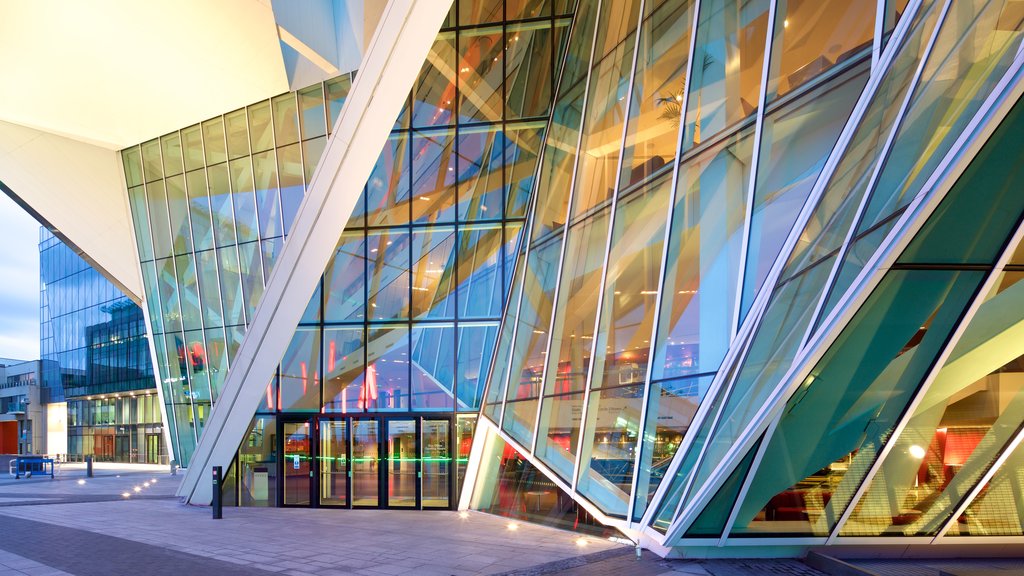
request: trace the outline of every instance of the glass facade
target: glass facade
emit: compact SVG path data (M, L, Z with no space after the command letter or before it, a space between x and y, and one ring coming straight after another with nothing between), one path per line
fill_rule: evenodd
M81 461L88 455L99 461L167 463L168 455L144 317L141 309L75 252L46 229L40 228L40 325L43 402L67 401L67 461Z
M453 475L459 433L480 409L484 378L490 363L551 107L557 70L572 21L572 7L562 2L498 3L480 13L454 8L449 24L440 32L349 221L253 423L253 431L271 426L281 445L245 441L238 455L240 504L308 504L310 487L297 485L292 473L273 471L283 486L277 491L254 490L255 468L245 462L246 446L267 448L260 461L278 466L297 453L303 463L316 458L320 472L338 462L326 455L341 453L345 468L355 474L350 490L364 488L357 451L379 443L365 462L409 456L424 475L432 464L426 453L444 444L445 475ZM169 418L173 424L177 453L186 464L247 326L355 73L255 104L122 151ZM398 495L345 495L336 474L316 480L330 494L321 505L402 505ZM413 451L399 455L385 452L403 440ZM409 421L414 427L391 436L388 427ZM428 440L426 433L443 428L444 442ZM298 432L288 419L304 422L314 431ZM443 499L422 492L423 505ZM333 430L333 442L320 443L327 430ZM453 501L444 487L443 508Z
M993 274L1005 273L998 293L1012 293L1013 268L993 269L998 251L982 252L980 242L997 249L1013 232L980 213L974 223L992 235L969 241L970 220L955 209L956 187L929 219L933 181L957 177L946 159L961 153L972 126L989 120L1007 82L1016 78L1022 26L1006 2L885 4L854 2L665 2L581 5L540 163L536 204L530 218L481 411L511 446L576 498L597 508L610 525L640 530L669 546L709 537L756 543L756 536L936 535L1016 434L1022 422L1012 405L1016 346L936 390L933 375L957 339L974 343L998 339L997 325L962 334L964 319L977 313L979 292ZM917 233L913 220L927 223L891 271L879 268L894 242ZM954 231L975 252L962 261L938 248ZM993 180L992 204L1016 223L1020 211ZM877 15L884 15L885 43L874 41ZM907 456L909 446L932 448L937 455ZM920 459L959 460L942 471ZM660 161L636 160L636 150L653 150ZM956 440L931 439L939 429Z
M232 502L255 506L451 508L461 496L479 510L558 525L603 525L671 547L692 544L756 545L766 537L818 544L893 536L1020 535L1019 480L1014 474L1024 415L1017 407L1021 350L1015 299L1024 264L1017 251L1024 206L1014 187L1021 111L1011 99L1021 78L1022 15L1015 2L799 0L524 2L455 2L393 128L228 474ZM254 310L352 80L348 75L258 103L122 151L164 397L177 455L187 461Z

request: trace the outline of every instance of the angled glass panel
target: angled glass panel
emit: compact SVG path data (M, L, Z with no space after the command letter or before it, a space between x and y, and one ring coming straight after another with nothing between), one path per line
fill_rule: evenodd
M638 384L621 387L595 390L590 393L586 425L584 429L583 448L580 458L580 468L577 491L609 515L626 516L634 469L634 457L640 428L644 386Z
M408 136L403 133L390 135L369 177L366 188L367 224L372 226L406 224L409 220L409 176L407 168L409 164Z
M244 298L242 290L238 252L235 247L217 249L217 254L221 293L225 326L245 325L244 304Z
M857 0L783 0L778 3L769 70L766 103L788 93L833 69L870 54L874 34L876 11L876 3Z
M386 230L370 230L367 236L367 313L370 320L387 320L408 317L410 297L410 235L406 232Z
M982 272L918 270L912 271L895 270L889 273L788 402L739 511L733 534L798 534L822 536L829 534L928 372L984 276Z
M508 119L541 117L547 115L550 105L554 79L554 68L552 64L554 36L550 22L533 22L507 26L506 69L506 83L507 99L505 105L505 112Z
M669 205L671 190L671 175L667 173L645 188L618 201L613 228L605 283L603 289L604 296L597 336L594 365L590 384L592 388L643 383L646 377L650 354L650 338L654 324L664 239L664 215ZM586 288L575 292L576 296L587 294Z
M561 245L560 235L532 250L527 262L519 313L516 322L518 329L511 352L512 356L507 396L509 400L535 397L539 395L551 317L555 286L558 270Z
M324 273L325 287L324 300L324 322L329 323L363 319L365 314L365 266L367 261L365 253L366 245L362 231L345 231L342 235L333 258Z
M570 217L573 221L611 200L616 182L616 174L622 141L634 49L639 2L630 0L602 5L598 43L604 37L613 46L604 58L596 63L591 72L584 119L584 129L580 144L574 187L573 207Z
M877 188L868 205L858 231L863 232L908 204L917 195L968 123L1012 63L1021 39L1021 19L1012 20L1009 12L1017 11L1010 3L994 0L973 0L952 5L921 78L921 87L917 92L897 135L898 145L894 146L879 177Z
M170 223L167 203L166 190L162 179L146 184L146 193L149 211L149 222L152 228L152 239L155 258L165 258L173 255Z
M365 393L361 399L363 405L367 410L386 411L409 411L409 371L410 367L409 346L409 329L404 325L397 325L369 330L367 346L367 359Z
M735 288L738 281L743 229L753 143L753 129L748 129L723 141L681 166L673 211L661 312L652 378L661 379L716 371L727 351L730 338L730 324L735 306Z
M295 92L290 92L273 98L271 102L274 127L275 143L278 147L299 142L298 106Z
M199 291L197 281L197 276L194 257L190 254L175 257L176 280L178 288L178 294L181 305L182 324L184 330L195 330L203 327L199 298Z
M454 123L454 115L456 96L456 59L455 32L438 34L415 84L413 88L413 107L412 124L414 128L449 125Z
M559 289L551 335L550 356L547 360L546 380L543 387L545 394L561 394L584 390L586 382L587 373L594 344L594 330L601 287L600 281L605 257L610 211L606 208L589 218L570 228L564 256ZM540 377L543 366L527 367L530 379ZM538 343L541 347L547 339L541 334ZM548 327L541 327L539 332L546 333ZM544 355L542 348L538 354ZM542 355L537 360L545 360Z
M513 336L518 316L524 270L525 254L526 247L524 241L520 246L515 265L516 278L511 282L510 293L503 314L504 319L500 326L498 339L490 366L488 366L482 414L488 417L496 424L500 422L502 407L505 395Z
M706 394L715 376L709 375L684 378L651 383L639 462L636 500L633 510L633 520L638 522L646 511L674 456L692 422L701 401ZM679 495L677 491L674 496L677 505Z
M496 343L498 328L498 323L476 324L460 323L458 329L456 377L457 393L455 410L460 412L465 411L478 411L481 405L486 374L490 366Z
M205 330L207 364L213 401L218 398L228 371L228 354L224 330L219 328Z
M858 234L865 236L884 225L923 191L922 187L1011 63L1020 39L1019 28L1002 18L1003 2L978 2L960 3L951 9L921 78L921 87L916 93L907 114L896 135L897 139L881 173L877 185L858 228ZM844 292L861 268L856 261L844 262L840 280L832 292L831 305ZM878 233L872 233L877 245L881 240ZM831 310L831 306L824 309L823 316Z
M693 68L690 73L689 97L686 114L683 150L688 150L756 112L758 106L769 14L769 0L728 0L702 3L698 17Z
M765 115L754 195L740 315L744 318L792 229L794 223L852 110L868 78L868 62L864 62L848 73L808 94L792 104L773 111Z
M249 136L252 153L268 150L274 147L274 137L270 101L263 101L256 104L248 106L247 110L249 126Z
M1024 322L1024 272L1008 272L1003 274L978 311L920 402L863 496L840 532L844 536L905 535L935 535L950 517L956 505L964 498L1016 434L1024 418L1024 344L1016 335Z
M885 142L893 127L902 103L931 36L940 10L933 1L926 1L920 6L906 38L883 77L824 191L821 199L788 259L782 278L789 277L839 248L851 227L876 165L881 158Z
M810 322L822 287L826 282L835 260L833 255L777 288L745 356L739 366L735 380L728 390L723 388L714 402L722 405L723 413L713 435L701 434L709 443L707 451L695 473L693 488L686 495L686 502L712 473L750 419L764 408L767 398L789 370L798 351L807 326ZM691 453L701 450L704 444L698 440L690 449ZM686 459L695 462L696 456L688 454ZM711 426L709 418L703 426Z
M173 258L164 258L156 261L157 277L156 275L157 288L163 313L163 324L165 332L175 332L181 330L181 309L178 297L178 281L176 277Z
M204 327L209 328L223 326L223 320L221 298L218 274L217 254L215 250L202 251L195 254L201 303L202 301L202 318Z
M1024 536L1024 478L1021 473L1024 468L1024 450L1019 444L965 510L951 525L945 536Z
M186 173L185 178L186 183L193 244L196 251L207 250L214 247L214 235L212 221L212 214L209 196L207 190L207 183L205 170L201 169Z
M722 485L719 490L689 527L682 538L717 538L721 536L744 481L763 440L763 435L751 448Z
M677 148L679 128L693 16L693 0L660 0L645 3L635 70L621 173L618 185L621 190L647 179L651 174L670 169Z
M483 128L465 129L459 130L457 171L458 177L458 220L463 221L494 220L502 218L503 190L503 160L505 139L497 126Z
M124 168L126 184L130 189L141 185L145 182L143 174L143 168L141 150L137 145L123 150L121 154L123 168Z
M151 261L154 257L152 230L150 226L146 195L144 186L136 186L138 187L129 188L128 193L132 216L135 229L140 261Z
M326 118L325 101L323 84L318 83L307 88L299 90L297 94L298 117L301 136L303 140L326 135Z
M457 276L456 297L458 304L458 314L460 319L484 318L499 318L503 302L501 286L502 280L502 227L498 224L477 224L460 227L457 237L456 246L458 260L455 272ZM514 242L515 238L507 241Z
M529 446L532 441L534 424L537 414L538 398L510 401L505 404L505 412L502 427L510 436L525 446Z
M423 325L414 327L411 333L411 350L410 354L411 374L411 409L423 411L451 412L455 405L455 327L450 325Z
M235 159L250 154L249 142L248 125L245 108L228 113L224 117L224 124L227 154L228 159Z
M278 180L278 173L275 151L255 153L252 158L255 183L255 191L258 210L259 230L261 238L270 238L282 235L281 208Z
M218 247L233 245L237 242L236 236L228 167L225 162L208 168L207 172L211 209L213 213L213 227L215 242Z
M292 144L276 150L281 200L281 210L284 234L287 235L290 231L305 192L304 178L301 148L299 144ZM361 197L354 210L354 215L362 215L363 198Z
M328 413L340 412L345 413L362 411L365 407L365 400L367 396L367 382L364 378L364 357L365 349L363 326L330 328L325 327L323 331L324 383L322 411Z
M559 86L560 95L556 99L552 114L551 127L545 142L537 187L547 192L538 196L534 210L532 238L537 239L563 227L566 219L582 116L587 75L590 65L590 53L596 21L597 3L582 3L574 25Z
M154 139L141 144L140 148L142 159L144 176L146 184L163 178L163 163L161 157L161 153L159 140Z
M902 15L905 13L909 0L881 0L884 4L882 48L884 49Z
M280 365L279 395L280 409L288 411L317 411L320 407L320 331L313 329L300 328L296 331Z
M456 191L456 162L454 130L427 133L415 132L412 139L412 194L414 199L411 203L412 221L417 224L428 223L447 223L455 221Z
M1024 198L1015 192L1017 135L1024 124L1024 107L1016 105L956 182L933 216L926 223L899 259L899 263L918 264L993 264L1024 209ZM856 238L840 271L819 321L823 320L838 302L897 220L898 212L869 229Z
M206 165L209 166L227 161L226 139L224 119L221 117L217 117L202 123L203 143L203 147Z
M328 80L324 83L325 89L325 96L328 108L329 115L327 129L328 134L333 130L351 88L352 78L349 74L347 74ZM304 138L309 138L309 136L304 135Z
M164 177L166 178L180 174L184 171L180 137L177 131L160 138L161 148L161 152L164 169Z
M241 276L241 281L244 298L245 311L247 320L251 322L256 308L263 293L264 286L262 253L259 241L238 245L239 269Z
M696 474L694 485L698 490L749 422L763 407L765 401L792 365L802 343L804 334L812 321L815 304L820 298L836 258L835 253L850 226L860 199L865 192L867 176L864 171L871 169L895 116L894 105L905 94L937 16L934 4L926 4L918 11L906 41L885 73L846 152L792 253L781 286L777 287L746 355L724 406L720 424L709 437L710 443ZM804 270L798 277L790 275L796 270Z
M535 179L538 158L543 140L545 124L534 122L509 125L503 134L504 145L505 181L506 198L505 205L505 214L507 218L525 217L527 205Z
M412 266L411 270L412 292L412 317L419 319L454 319L456 313L453 295L455 280L455 253L456 235L454 227L440 226L423 229L414 229L411 237L412 247Z
M502 120L503 100L502 95L503 67L507 65L504 61L506 47L502 26L475 28L461 31L458 38L459 106L459 122L495 122ZM499 3L499 20L501 11Z
M189 203L186 191L184 176L180 174L165 179L168 208L172 238L172 250L175 255L180 255L193 251L191 228L189 221Z
M602 536L610 536L616 533L614 529L601 525L546 475L536 468L530 461L489 428L481 427L476 433L484 434L481 466L476 478L470 505L473 509L518 520L524 520L560 528Z
M204 167L204 156L201 126L197 124L181 130L181 141L184 164L186 171L196 170Z
M247 156L230 161L229 169L237 239L239 243L257 240L259 236L259 226L251 157Z
M567 483L571 482L581 425L581 418L583 402L583 392L543 398L538 433L537 445L535 455L547 465Z
M502 0L477 0L470 2L464 2L459 4L458 11L458 21L460 26L498 22L502 21L504 8Z

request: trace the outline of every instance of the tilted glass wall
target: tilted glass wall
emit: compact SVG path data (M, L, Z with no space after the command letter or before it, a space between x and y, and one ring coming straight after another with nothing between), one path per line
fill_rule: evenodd
M44 402L68 402L68 460L77 461L91 455L98 459L125 462L167 462L167 451L156 392L146 327L141 309L68 246L46 229L40 228L40 348Z
M439 34L341 239L267 394L259 413L477 412L499 322L549 112L555 78L571 21L569 2L459 2ZM180 456L187 461L251 316L352 81L347 75L235 111L123 151L148 299L168 409L175 424Z
M537 203L493 368L483 413L555 476L608 515L641 519L734 337L739 294L752 301L866 82L871 53L874 6L834 1L828 9L803 3L778 3L771 60L764 61L771 2L696 3L679 0L624 3L602 2L581 7L567 53L581 63L566 69L559 87L538 183ZM845 19L827 16L829 10L841 10ZM768 75L770 90L762 90L762 77Z

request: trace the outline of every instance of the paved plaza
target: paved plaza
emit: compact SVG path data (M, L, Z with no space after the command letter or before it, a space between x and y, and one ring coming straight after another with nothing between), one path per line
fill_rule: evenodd
M284 574L438 575L501 574L523 576L558 574L585 576L718 576L777 575L818 576L822 574L798 560L753 560L665 561L647 552L638 561L631 547L602 539L474 512L346 510L291 508L225 508L223 520L212 521L209 508L182 505L174 495L180 476L171 476L165 467L97 465L94 478L86 478L83 465L63 465L56 478L38 477L18 480L0 477L0 574L99 576L134 575L198 576L208 574L228 576ZM939 567L918 563L902 565L908 573L939 576ZM877 566L878 573L890 573L891 566Z

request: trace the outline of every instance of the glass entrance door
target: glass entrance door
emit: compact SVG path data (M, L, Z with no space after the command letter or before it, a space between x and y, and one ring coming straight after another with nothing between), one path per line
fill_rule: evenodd
M351 456L351 502L354 507L377 507L380 503L380 476L381 472L379 464L380 449L379 442L379 423L377 419L351 419L351 428L352 447Z
M418 504L418 460L416 419L387 419L387 462L385 483L387 487L387 506L394 508L415 508Z
M450 435L450 420L440 420L424 419L421 424L422 476L422 508L448 508L450 504L451 477L452 465Z
M284 462L283 487L283 504L287 506L310 506L313 477L311 462L311 424L309 420L301 422L283 422L283 443Z
M348 458L348 428L346 420L321 420L319 424L320 440L317 460L319 468L320 505L328 506L346 506L348 502L348 473L349 469Z

